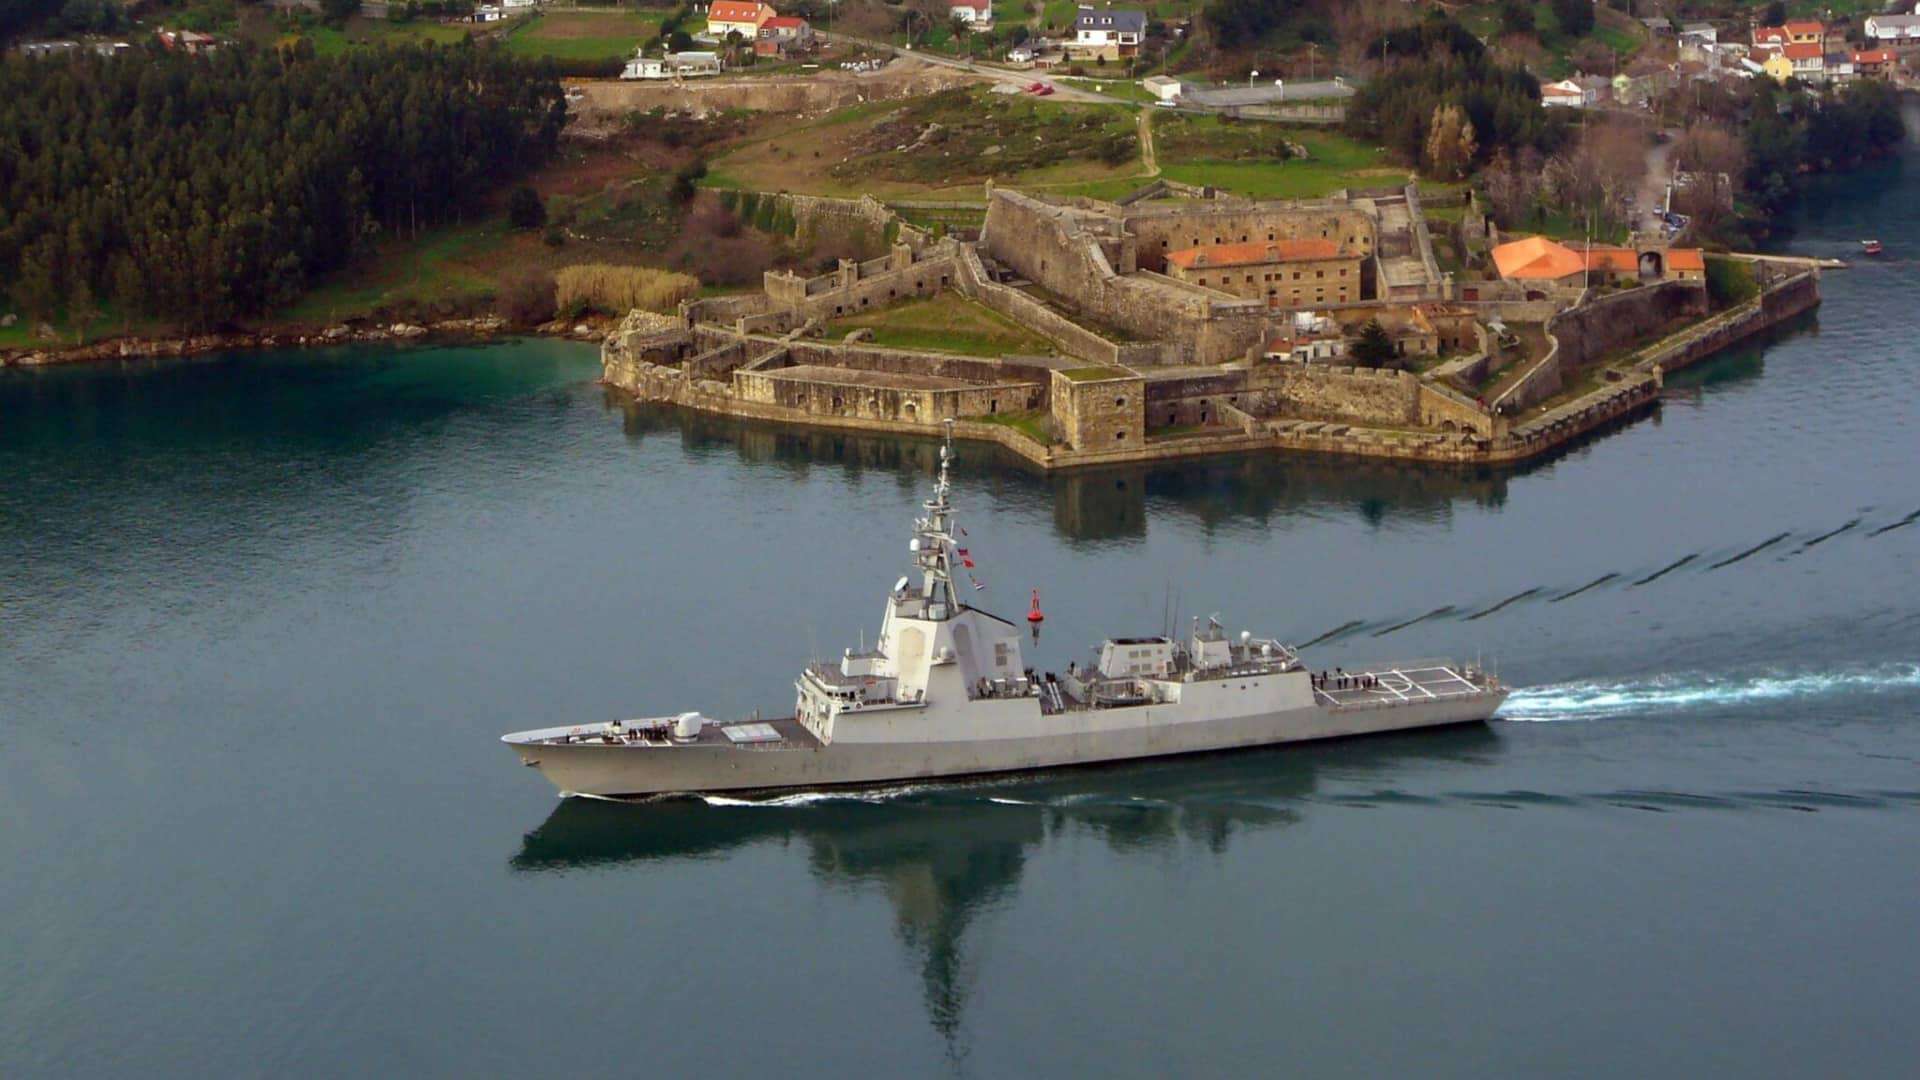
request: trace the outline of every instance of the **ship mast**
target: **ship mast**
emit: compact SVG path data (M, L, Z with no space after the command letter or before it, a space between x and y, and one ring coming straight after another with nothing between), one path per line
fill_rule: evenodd
M939 466L933 497L922 504L927 515L915 521L915 536L911 545L918 566L922 572L926 617L930 619L950 618L965 606L955 589L952 577L954 557L954 513L948 497L950 489L949 466L954 456L952 439L953 421L948 418L944 440L940 449Z

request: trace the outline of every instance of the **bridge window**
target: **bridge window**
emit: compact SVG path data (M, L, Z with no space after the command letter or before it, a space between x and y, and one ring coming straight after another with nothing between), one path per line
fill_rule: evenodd
M1117 430L1114 436L1115 441L1124 441L1126 437L1126 432L1123 430Z

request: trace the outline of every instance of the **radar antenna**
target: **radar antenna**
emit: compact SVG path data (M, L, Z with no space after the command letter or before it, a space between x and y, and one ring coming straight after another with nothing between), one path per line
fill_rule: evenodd
M954 534L957 528L950 499L950 464L954 458L953 441L953 419L944 420L945 432L939 452L939 465L933 498L922 503L927 516L916 520L914 537L910 547L922 575L927 617L931 619L951 618L965 604L955 591L951 573L955 554Z

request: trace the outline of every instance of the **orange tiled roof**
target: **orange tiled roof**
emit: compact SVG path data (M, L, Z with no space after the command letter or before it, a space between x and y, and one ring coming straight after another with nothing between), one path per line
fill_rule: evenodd
M1784 43L1787 39L1787 33L1784 27L1773 26L1755 28L1753 36L1755 44L1774 42Z
M1666 253L1665 265L1669 271L1704 271L1704 257L1701 249L1683 248L1674 248Z
M1890 49L1881 48L1876 49L1857 51L1853 54L1853 60L1857 63L1869 64L1890 63L1895 60L1895 53Z
M1340 246L1332 240L1317 238L1291 240L1242 242L1210 245L1173 251L1166 256L1168 262L1184 269L1254 265L1269 263L1334 258L1341 254Z
M1586 265L1577 253L1546 237L1536 236L1499 245L1490 252L1502 278L1532 280L1556 280L1581 271Z
M1781 52L1790 60L1798 60L1824 58L1824 54L1822 46L1816 43L1806 42L1786 44Z
M772 14L772 10L761 3L744 0L714 0L708 11L708 22L751 23L757 24L765 17Z
M1790 35L1824 35L1826 27L1822 22L1815 20L1789 20L1782 28Z

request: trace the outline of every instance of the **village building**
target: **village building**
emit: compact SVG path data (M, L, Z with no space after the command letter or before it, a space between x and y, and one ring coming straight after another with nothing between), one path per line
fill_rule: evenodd
M1221 291L1241 298L1266 300L1269 306L1294 308L1360 300L1362 255L1331 239L1317 237L1215 244L1170 251L1165 256L1167 275L1177 280Z
M1098 9L1082 5L1077 11L1075 23L1075 37L1069 49L1076 58L1117 60L1137 55L1145 36L1146 16L1144 11L1127 9Z
M1897 55L1893 50L1885 48L1870 49L1853 51L1851 59L1857 75L1864 78L1890 79L1894 75L1898 61Z
M1766 74L1777 82L1784 83L1792 77L1811 82L1820 82L1825 80L1825 54L1820 45L1812 43L1789 43L1770 52L1763 65Z
M777 57L811 49L813 42L813 34L810 24L802 17L775 15L763 20L758 29L754 44L755 53L759 56Z
M669 54L656 58L638 56L628 61L620 77L629 80L657 80L707 77L720 74L723 69L722 59L715 51L690 51Z
M1303 363L1338 363L1348 355L1347 334L1337 322L1317 312L1299 311L1290 322L1271 330L1264 344L1263 353L1267 359Z
M1543 106L1552 107L1579 108L1588 105L1583 87L1571 80L1564 80L1557 82L1541 84L1540 95Z
M1876 45L1895 49L1904 53L1920 48L1920 14L1882 14L1868 16L1864 24L1864 32Z
M761 24L777 16L777 12L768 4L743 0L714 0L708 10L707 33L717 40L725 40L730 33L739 33L745 41L755 41Z
M1826 25L1818 20L1788 20L1781 28L1785 33L1787 45L1809 44L1825 47Z
M1179 79L1164 75L1155 75L1141 80L1141 86L1157 100L1171 102L1179 98L1183 92L1183 84Z
M950 18L964 23L977 30L991 29L993 23L993 16L991 0L948 0Z

